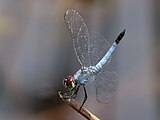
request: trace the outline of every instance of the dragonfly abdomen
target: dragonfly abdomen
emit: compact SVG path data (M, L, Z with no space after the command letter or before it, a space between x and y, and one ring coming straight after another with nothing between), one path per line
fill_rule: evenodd
M101 70L104 65L106 64L110 57L113 52L117 46L117 43L115 41L113 44L105 55L98 63L95 67L99 70Z
M117 38L108 51L104 56L98 63L95 67L100 70L101 68L102 70L102 67L106 64L110 57L113 52L123 37L124 37L125 33L126 30L124 29L118 36Z

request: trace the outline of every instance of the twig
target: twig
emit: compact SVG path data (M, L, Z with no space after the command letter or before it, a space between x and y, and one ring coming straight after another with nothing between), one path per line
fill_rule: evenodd
M83 116L87 119L90 120L101 120L98 118L89 111L84 107L82 107L80 111L79 111L81 104L77 102L73 99L66 99L61 92L58 92L59 95L62 100L71 107Z

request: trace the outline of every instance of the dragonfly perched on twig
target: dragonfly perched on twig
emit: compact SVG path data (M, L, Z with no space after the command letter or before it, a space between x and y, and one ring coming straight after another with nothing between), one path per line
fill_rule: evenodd
M85 85L90 82L93 81L95 85L97 101L103 103L108 103L113 97L117 88L118 82L117 78L117 74L115 72L111 72L107 71L107 65L110 61L111 59L111 55L125 34L125 30L122 31L114 42L110 48L109 44L105 38L100 34L95 32L96 33L91 33L89 37L88 29L83 19L79 13L77 11L73 10L67 10L64 16L65 23L71 35L73 42L74 49L78 60L81 65L81 67L74 75L70 75L63 79L63 83L64 87L69 91L65 93L62 94L65 95L65 98L75 98L77 94L80 87L81 86L83 87L85 95L83 102L80 108L80 111L87 99L87 92L85 88Z

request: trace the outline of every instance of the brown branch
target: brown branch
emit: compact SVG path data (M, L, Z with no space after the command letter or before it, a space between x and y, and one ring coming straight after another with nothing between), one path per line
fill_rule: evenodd
M71 107L83 116L87 119L90 120L101 120L98 118L89 111L84 107L82 107L80 111L79 111L81 104L77 102L73 99L66 99L61 92L58 92L59 95L62 100Z

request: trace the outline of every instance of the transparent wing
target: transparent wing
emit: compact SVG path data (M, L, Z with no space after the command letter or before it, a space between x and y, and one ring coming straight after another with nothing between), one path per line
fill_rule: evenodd
M73 44L75 52L76 52L76 57L77 55L78 60L82 66L82 67L86 67L90 66L89 49L90 49L89 42L89 37L88 30L86 24L85 24L83 19L79 14L79 13L74 10L68 10L65 14L64 18L68 29L70 33L73 40Z
M118 84L118 78L116 73L114 72L103 71L101 72L96 76L95 75L95 79L94 83L95 81L96 93L97 101L102 103L106 103L110 102L113 97L114 97Z
M93 66L97 64L103 57L107 52L110 46L108 42L101 34L96 32L92 32L90 35L90 52L89 50L90 54L89 52L90 55L91 65L93 65ZM105 66L111 61L111 56L110 58L107 62Z

